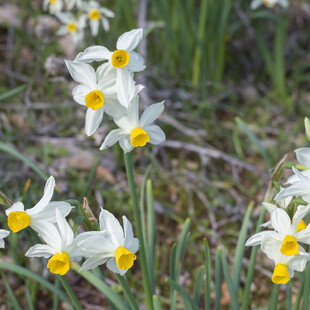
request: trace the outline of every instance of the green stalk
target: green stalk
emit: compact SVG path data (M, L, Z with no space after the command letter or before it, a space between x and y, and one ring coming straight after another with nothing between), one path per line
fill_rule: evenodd
M67 294L70 299L72 303L75 308L75 309L79 310L83 310L83 308L78 300L77 296L76 295L72 289L70 285L66 279L65 276L57 276L60 281L65 289Z
M270 300L268 309L271 310L276 310L278 305L278 298L279 290L279 286L278 284L274 284L271 297Z
M139 310L139 306L134 296L133 295L131 290L128 284L126 277L118 274L115 274L115 276L120 284L124 293L126 299L129 303L131 307L132 310Z
M139 249L140 254L143 284L146 296L146 301L147 309L153 310L153 304L152 297L155 292L152 292L150 283L150 279L148 270L148 266L146 258L146 250L145 246L141 220L140 213L136 193L134 181L132 162L131 158L131 153L124 153L124 157L127 177L133 209L135 225L138 237L140 244L140 251Z

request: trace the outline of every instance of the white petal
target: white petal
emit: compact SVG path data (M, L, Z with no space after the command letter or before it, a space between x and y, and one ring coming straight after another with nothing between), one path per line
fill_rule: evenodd
M105 256L101 254L97 254L89 258L83 263L81 269L79 270L88 270L93 269L105 263L111 257L109 256Z
M88 48L83 52L78 54L75 60L75 61L88 63L89 62L98 61L102 61L108 59L110 59L112 54L108 49L102 46L92 46Z
M101 232L96 231L88 238L84 240L77 243L77 246L85 253L84 256L87 257L91 257L91 256L99 254L103 255L108 255L109 257L113 256L118 246L115 246L110 239L111 235L111 234L106 231L99 231Z
M300 181L299 177L295 174L291 176L290 176L287 181L287 183L292 184L296 182L300 182ZM301 172L303 176L308 177L306 178L310 178L310 169L306 169L308 170L305 170Z
M298 271L299 272L303 272L307 262L307 260L306 256L298 255L293 255L295 256L291 258L289 262L289 266L294 270Z
M128 269L124 270L119 269L117 266L115 258L112 258L108 260L106 264L107 268L113 272L118 274L123 275L127 272Z
M149 125L155 121L162 113L164 109L164 101L160 102L162 103L158 103L150 105L143 113L140 119L140 123L141 127L145 127Z
M120 36L117 42L117 44L116 46L118 50L126 50L127 52L131 51L135 49L142 39L143 33L143 29L141 28L137 29L135 29L125 33Z
M106 210L102 209L99 218L100 228L103 232L103 230L107 230L110 234L111 240L114 244L119 246L121 245L124 238L124 233L122 228L119 222L114 216L114 215Z
M139 247L139 240L136 238L134 238L132 227L131 223L130 223L126 217L127 216L123 216L123 222L125 238L122 245L134 254L138 251Z
M135 82L133 78L133 73L132 73L125 68L121 68L117 70L117 74L116 87L118 91L118 99L121 104L126 108L127 108L130 102L134 96L135 90Z
M310 168L310 148L308 147L304 147L306 148L300 148L296 150L295 151L297 159L301 165L302 165L307 168Z
M103 143L100 148L100 150L103 150L113 145L119 141L119 140L127 135L127 133L125 133L123 129L116 129L111 131L110 131L108 135L106 137Z
M296 213L295 213L293 218L292 229L295 231L300 221L301 220L309 213L310 209L310 205L304 206L301 205L297 207L297 209Z
M56 209L56 214L57 224L59 229L59 233L62 241L62 250L64 250L65 251L71 244L73 240L74 236L73 232L71 228L63 215Z
M267 232L263 231L265 232L260 232L255 234L248 239L245 244L245 246L256 246L261 244L262 239L263 235L267 233Z
M278 208L277 206L271 203L263 202L262 204L270 214Z
M85 98L88 93L92 91L89 87L83 84L78 84L80 85L75 86L72 91L73 99L78 103L85 106Z
M291 220L287 213L282 209L278 209L271 213L271 224L274 229L278 232L283 235L287 235L291 227Z
M24 206L22 202L19 202L15 203L9 208L5 210L6 215L8 216L11 212L16 211L23 211L25 210Z
M53 176L50 176L45 185L43 197L41 199L33 208L26 210L26 213L30 216L37 214L38 214L43 211L43 210L48 204L52 198L54 191L55 184L55 180Z
M119 142L121 147L125 153L131 152L134 148L131 143L130 141L130 137L128 136L129 137L122 138Z
M251 9L254 10L256 9L263 4L263 0L253 0L251 4Z
M127 69L133 72L140 72L144 70L146 66L144 64L144 58L139 54L133 51L129 52L129 61L126 67L126 69Z
M2 229L0 229L0 239L2 239L6 237L10 234L10 231Z
M99 20L90 20L90 24L91 32L93 37L97 36L99 29Z
M73 79L77 82L85 85L92 89L96 89L97 88L96 79L96 75L95 71L91 65L85 63L73 61L65 61L68 69Z
M144 128L145 130L148 134L150 139L149 142L150 143L154 145L157 145L165 141L166 137L165 138L165 134L159 126L155 125L151 125L149 126Z
M142 127L141 123L139 120L139 96L136 95L131 101L128 107L127 111L129 123L131 124L129 128L128 126L128 129L139 127L141 126Z
M61 13L57 13L56 16L63 24L67 24L74 20L74 18L72 14L67 12L59 12Z
M50 246L49 245L37 244L29 249L25 254L26 257L41 257L48 258L55 254L55 253L54 249Z
M106 103L105 104L104 109L105 107L105 112L110 116L114 118L119 118L125 115L126 111L126 109L122 106L119 103L117 99L112 99L108 98Z
M104 112L104 107L101 107L100 109L94 110L90 108L87 109L86 117L85 122L85 132L87 136L91 136L96 131L100 124L102 120Z
M115 16L114 12L106 8L102 7L100 8L100 12L104 14L106 16L110 18L114 18Z
M61 36L63 36L69 33L68 28L65 26L60 26L56 33L56 35Z
M109 64L111 63L105 63L101 65L100 65L97 70L96 72L97 76L97 81L98 89L100 89L102 91L113 86L115 86L116 82L117 73L117 69L114 67Z

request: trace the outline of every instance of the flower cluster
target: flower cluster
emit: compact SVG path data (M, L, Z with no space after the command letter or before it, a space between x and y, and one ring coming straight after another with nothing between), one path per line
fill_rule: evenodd
M116 46L116 50L110 52L106 47L100 46L92 46L88 48L83 52L78 54L74 61L65 61L71 75L74 80L79 83L72 91L73 99L78 103L87 107L85 126L85 132L89 137L96 131L100 124L105 113L111 116L118 128L109 132L99 149L103 150L118 142L125 152L130 152L133 148L145 146L148 142L155 145L162 143L165 139L165 134L158 126L153 124L163 111L164 107L163 102L154 104L148 107L139 118L139 92L143 89L143 85L137 85L134 79L134 73L139 72L145 69L144 60L142 56L134 51L142 39L143 33L143 29L135 29L121 35L117 41ZM89 64L95 61L103 62L96 70Z
M70 270L70 262L79 261L84 257L86 260L83 264L81 269L92 269L105 263L110 270L121 275L125 274L128 269L132 267L136 258L135 254L139 248L139 242L137 238L134 238L132 227L130 223L124 215L123 218L124 230L116 219L112 214L107 211L102 209L99 217L100 227L100 231L90 231L81 233L75 236L66 218L73 208L70 204L64 201L51 201L54 191L55 181L52 175L46 183L43 196L39 202L32 208L25 210L23 203L19 202L15 203L5 211L8 218L8 225L12 232L16 233L30 226L46 244L37 244L31 247L25 254L28 257L41 257L48 258L47 268L54 274L64 275ZM4 243L3 238L7 236L10 232L5 230L0 230L0 247L4 247Z
M261 249L268 257L274 261L275 266L272 278L273 282L279 284L286 284L293 276L295 271L303 272L310 255L305 250L299 243L310 244L310 224L306 224L304 219L310 211L310 170L305 170L310 168L310 148L302 148L295 151L298 160L300 164L293 168L294 175L288 178L287 183L291 185L281 189L274 199L276 204L268 203L262 203L270 215L270 221L262 225L271 228L274 230L263 231L250 237L246 243L247 246L261 245ZM301 173L296 167L304 169Z
M112 18L116 15L110 10L101 6L98 2L94 1L74 0L44 0L43 5L43 9L48 11L56 16L62 24L56 34L61 36L71 34L73 42L77 44L77 43L81 42L84 36L84 30L88 23L91 33L94 37L98 35L100 24L107 33L109 30L109 22L108 18ZM72 13L74 10L75 14Z

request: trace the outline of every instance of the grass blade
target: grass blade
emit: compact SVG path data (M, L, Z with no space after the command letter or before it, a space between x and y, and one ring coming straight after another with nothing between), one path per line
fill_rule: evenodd
M6 291L14 309L15 310L22 310L22 309L19 304L17 299L3 271L1 271L1 275Z
M205 267L203 266L201 266L196 277L195 285L194 290L194 302L197 308L199 307L199 304L201 297L204 281Z
M0 94L0 101L2 101L13 97L18 95L20 93L24 91L27 87L26 85L22 85L20 86L19 86L9 90L2 94Z
M205 290L205 310L210 310L211 308L211 265L211 257L210 248L207 240L205 237L204 241L205 251L205 261L206 271Z
M154 310L162 310L162 306L158 296L157 295L153 295L153 302Z
M277 310L278 302L279 286L278 284L274 284L273 287L271 298L270 297L268 309L271 310Z
M221 309L221 303L220 305L221 295L222 276L221 251L219 248L218 248L216 251L215 268L215 290L216 294L215 303L215 309Z
M83 310L83 308L80 303L76 295L72 289L70 285L66 279L65 276L57 276L60 281L65 289L71 301L75 308L75 309L79 310Z

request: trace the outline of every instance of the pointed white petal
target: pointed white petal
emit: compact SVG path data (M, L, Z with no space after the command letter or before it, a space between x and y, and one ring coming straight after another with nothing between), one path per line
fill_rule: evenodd
M121 68L117 70L117 74L116 87L118 91L117 93L119 102L126 108L127 108L130 102L134 96L135 90L135 82L133 78L133 73L129 71L125 68Z
M90 108L87 109L86 117L85 122L85 132L87 136L91 136L96 131L100 124L102 120L104 112L104 107L101 107L100 109L94 110Z
M129 61L126 67L129 70L133 72L140 72L144 70L146 66L144 64L144 58L139 54L133 51L132 51L130 52L129 53Z
M117 99L108 98L106 101L104 108L105 108L105 113L114 118L119 118L125 115L126 113L126 109L122 106L119 103Z
M132 227L131 223L130 223L126 217L127 216L123 216L123 222L125 238L122 245L134 254L138 251L139 247L139 240L136 238L134 238Z
M65 251L71 244L73 240L74 236L73 232L71 228L63 215L56 209L56 215L57 225L59 229L59 233L62 241L62 250L64 250Z
M278 232L283 235L287 235L288 234L291 227L291 220L287 213L282 209L278 209L271 213L271 224L274 229Z
M54 249L50 246L49 245L37 244L29 249L25 254L26 257L41 257L48 258L55 254L55 253Z
M119 222L114 216L114 215L106 210L102 209L99 218L100 228L103 232L103 230L107 230L110 234L110 238L113 243L118 246L120 246L121 245L124 238L124 233L122 228Z
M111 235L106 231L102 231L98 232L96 231L88 238L77 243L77 245L83 252L85 257L90 257L97 254L102 254L110 256L110 257L114 255L115 251L118 247L114 245L110 239Z
M156 145L157 145L164 142L166 138L165 135L165 134L159 126L155 125L151 125L144 128L147 133L148 133L149 137L150 138L149 143Z
M90 20L90 23L91 33L93 37L97 36L99 29L99 20Z
M279 207L277 207L277 206L271 203L263 202L262 204L270 214Z
M308 168L310 168L310 148L308 147L303 147L305 148L300 148L296 150L295 151L296 156L299 163L305 167Z
M105 263L110 257L110 256L99 254L98 254L89 258L83 263L81 269L79 270L88 270L93 269Z
M110 59L112 54L108 49L102 46L92 46L88 48L83 52L78 54L75 60L74 61L87 63L95 61L102 61L108 59Z
M73 90L72 91L72 95L74 100L78 103L85 106L85 98L88 93L92 91L89 87L83 84L78 84L80 85L75 86Z
M106 8L102 7L100 8L100 12L104 14L106 16L110 18L114 18L115 16L114 12Z
M68 28L65 26L60 26L56 33L56 35L61 36L63 36L69 33Z
M100 150L103 150L113 145L119 141L121 139L127 135L127 133L122 129L115 129L111 131L110 131L108 135L106 137L103 143L100 148Z
M9 208L5 210L6 215L8 216L11 212L16 211L23 211L25 210L24 206L22 202L19 202L15 203Z
M53 176L50 176L45 185L43 197L41 199L33 208L29 209L26 210L26 213L30 216L38 214L44 210L44 209L48 204L52 198L54 191L55 184L55 180Z
M120 139L120 141L119 142L121 147L125 153L131 152L134 148L131 144L130 139L130 138L128 135L127 137Z
M126 50L127 52L131 51L135 49L142 39L143 33L143 29L141 28L139 29L135 29L128 32L126 32L120 36L117 42L116 48L119 50Z
M10 231L2 229L0 229L0 239L2 239L6 237L10 234Z
M97 88L96 81L96 75L95 71L91 65L85 63L73 61L65 61L70 74L75 81L82 84L86 85L88 87L93 90Z
M251 9L254 10L256 9L263 4L263 0L253 0L251 4Z
M300 221L301 220L309 213L310 209L310 205L305 206L299 205L301 206L298 206L295 214L293 219L292 228L295 231Z
M162 103L158 103L150 105L143 113L140 119L140 123L141 127L145 127L149 125L155 121L162 113L164 109L164 101L160 102Z

